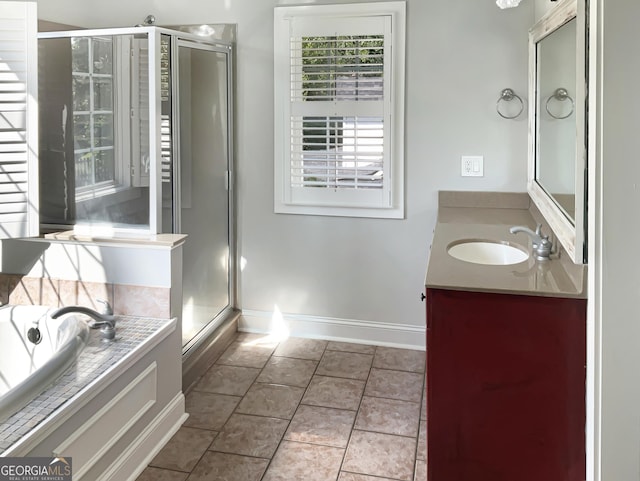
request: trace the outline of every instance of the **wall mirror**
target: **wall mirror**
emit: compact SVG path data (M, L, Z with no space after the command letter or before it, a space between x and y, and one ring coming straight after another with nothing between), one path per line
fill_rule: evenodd
M528 190L529 194L551 228L555 236L575 263L584 263L586 258L585 219L586 196L585 179L586 145L585 107L586 97L586 77L585 54L586 48L584 2L577 0L563 0L532 27L529 33L529 148Z

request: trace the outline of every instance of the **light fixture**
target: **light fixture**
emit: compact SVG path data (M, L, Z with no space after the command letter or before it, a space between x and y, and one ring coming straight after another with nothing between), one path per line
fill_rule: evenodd
M516 7L520 4L521 0L496 0L496 3L499 8L503 9Z

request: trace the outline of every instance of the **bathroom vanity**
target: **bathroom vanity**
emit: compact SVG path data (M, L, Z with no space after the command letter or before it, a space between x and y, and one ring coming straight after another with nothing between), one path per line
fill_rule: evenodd
M504 243L531 252L531 243L526 235L509 233L510 226L521 225L534 228L536 211L526 194L441 193L438 222L434 234L426 280L427 324L427 420L428 480L433 481L484 481L509 480L530 481L577 481L585 479L585 400L586 327L585 268L561 257L537 262L533 257L508 265L489 265L462 261L448 254L449 247L464 239Z

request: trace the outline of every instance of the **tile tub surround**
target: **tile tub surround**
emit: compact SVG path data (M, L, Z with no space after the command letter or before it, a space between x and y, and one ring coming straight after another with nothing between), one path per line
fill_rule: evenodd
M116 342L103 342L98 330L91 330L91 338L73 366L67 370L57 382L35 398L24 408L0 424L0 456L34 431L40 428L46 421L75 396L87 389L87 386L97 380L108 371L124 361L140 346L161 330L170 329L176 321L165 319L124 317L118 315Z
M99 310L103 307L95 300L100 299L108 300L117 315L159 318L171 318L170 307L170 288L80 281L24 276L8 274L0 274L0 303L16 305L44 305L54 307L60 307L72 305L80 305Z
M424 352L358 344L293 338L277 343L261 335L240 333L235 341L209 369L187 395L188 421L142 473L138 481L167 480L288 481L424 481L426 474Z

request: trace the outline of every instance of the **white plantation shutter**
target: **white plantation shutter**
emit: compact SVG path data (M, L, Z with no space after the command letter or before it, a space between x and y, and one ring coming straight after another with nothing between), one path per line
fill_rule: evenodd
M36 2L0 1L0 86L0 238L35 236L39 235L38 202L37 151L38 147L37 100L37 23Z
M403 217L403 138L404 2L381 2L373 4L278 7L275 14L276 152L276 212L363 216L368 217Z
M385 107L385 86L389 86L389 69L385 69L385 33L390 31L390 17L373 17L358 27L343 24L343 33L358 31L359 35L339 35L336 22L331 22L331 35L311 36L312 25L294 21L291 36L291 186L296 189L302 187L323 187L331 189L385 189L384 177L385 157L389 155L384 146L385 126L390 126L390 112ZM370 25L373 34L365 35L363 29Z

